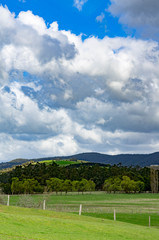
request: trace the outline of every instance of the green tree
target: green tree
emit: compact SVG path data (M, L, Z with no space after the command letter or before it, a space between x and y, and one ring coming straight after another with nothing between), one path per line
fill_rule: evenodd
M95 183L91 180L89 180L88 183L88 190L91 191L95 191L95 187L96 187Z
M24 193L24 190L22 181L19 181L19 178L15 177L13 179L12 177L11 190L12 194L17 194Z
M5 183L7 184L2 183L0 186L2 188L2 192L6 194L11 194L12 193L11 190L11 184L9 183Z
M56 194L60 191L62 191L63 185L63 180L56 178L52 178L46 181L47 185L48 191L55 191L56 193Z
M30 194L36 192L41 193L39 192L43 192L43 187L41 186L40 185L38 181L34 179L25 179L23 182L23 186L24 192Z
M82 179L79 183L79 191L81 191L83 195L83 192L88 191L89 191L89 184L88 180L84 179Z
M72 181L72 191L77 192L79 192L79 181Z
M121 191L121 179L118 177L114 177L116 178L110 178L106 180L105 180L103 188L103 190L110 192L113 191L115 193L117 191Z
M109 192L111 192L112 178L108 178L110 179L106 179L103 186L103 190Z
M121 182L121 186L123 190L127 193L129 193L133 191L136 191L137 189L137 185L135 181L130 179L128 176L123 176L123 180Z
M72 182L69 180L65 180L62 185L62 188L65 192L67 195L67 192L72 191Z
M137 180L136 185L135 191L142 192L144 190L145 186L144 182L140 181L138 181Z
M114 178L111 188L111 192L112 190L115 194L116 191L121 191L121 179L119 177L115 177L117 178Z

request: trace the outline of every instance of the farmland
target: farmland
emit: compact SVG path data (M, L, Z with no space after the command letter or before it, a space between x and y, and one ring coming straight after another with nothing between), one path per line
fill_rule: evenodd
M48 240L52 239L57 240L63 240L68 239L72 240L76 239L80 240L81 239L90 240L94 239L101 240L107 239L108 240L127 240L125 239L134 240L146 240L157 239L159 233L159 229L155 228L151 228L122 222L103 219L93 217L79 216L74 214L66 213L59 213L50 211L46 211L35 209L29 209L13 207L8 207L0 205L0 240L6 240L10 239L14 240L18 239L33 240Z
M0 225L0 239L36 239L40 240L45 239L82 239L86 240L93 239L115 239L130 240L135 238L140 240L144 239L151 240L159 234L159 194L143 193L134 193L124 194L124 191L119 193L110 193L103 191L80 191L76 192L71 189L67 191L52 191L41 194L16 194L10 195L9 200L10 207L6 207L8 196L4 194L0 195L0 204L3 204L0 208L0 218L3 222ZM92 166L88 168L84 166L77 168L64 168L68 164L67 160L62 160L60 165L55 164L50 161L45 161L39 164L33 164L23 167L18 167L12 172L17 176L25 176L24 182L20 181L16 178L17 183L26 183L27 188L31 182L28 178L34 177L43 182L45 177L47 183L49 178L45 173L54 172L64 176L70 171L71 174L79 173L83 176L85 168L85 176L93 170L92 178L99 181L102 172L112 174L112 169L115 174L120 169L121 173L127 171L132 174L132 170L140 176L135 168L121 168L121 166L106 167ZM82 207L82 215L78 217L80 204ZM116 221L114 221L114 210L116 214ZM148 170L144 168L145 172L145 177ZM45 171L53 168L54 171ZM148 183L149 178L145 178L146 180ZM72 164L77 163L72 160ZM5 176L10 176L8 172ZM5 221L6 228L3 226ZM98 172L98 178L95 177ZM45 211L43 210L45 202ZM149 223L151 227L150 231ZM4 229L7 229L6 233Z
M45 163L47 165L54 163L53 162L59 165L60 166L65 166L77 164L86 163L86 161L78 160L74 161L69 159L64 159L62 160L44 160L39 162L41 163Z
M77 215L79 211L79 205L82 204L82 215L96 218L113 220L113 213L115 208L117 221L131 223L144 226L148 226L149 222L149 215L151 218L151 225L159 229L159 194L107 194L103 192L94 192L90 193L81 194L75 193L68 193L66 196L64 193L56 195L56 194L27 195L14 195L10 197L10 206L17 206L43 209L43 201L46 200L46 209L56 212L68 212ZM7 203L7 196L1 196L3 197L3 204Z

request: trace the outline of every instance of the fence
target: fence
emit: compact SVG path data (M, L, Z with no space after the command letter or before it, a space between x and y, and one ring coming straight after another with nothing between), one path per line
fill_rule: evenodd
M80 202L72 203L53 203L50 199L50 195L20 195L14 196L0 195L0 204L6 205L23 207L32 208L36 208L53 211L60 212L67 212L87 216L113 220L125 222L142 225L144 226L155 227L159 228L159 210L158 205L153 205L149 203L144 204L139 207L135 207L141 202L136 201L130 203L129 201L124 203L120 202L105 202L107 203L101 202L95 203L95 201L92 203L86 201L81 204Z

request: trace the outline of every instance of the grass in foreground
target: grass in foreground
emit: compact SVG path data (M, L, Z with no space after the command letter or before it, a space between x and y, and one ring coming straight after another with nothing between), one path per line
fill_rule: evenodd
M9 240L7 239L15 240L19 239L26 240L93 240L91 239L100 240L147 240L158 239L159 233L159 229L150 228L116 221L116 222L110 220L94 218L93 217L77 216L72 214L62 213L57 213L49 211L45 211L34 209L28 209L13 207L0 206L0 240Z
M135 214L123 213L117 213L116 215L117 221L125 222L128 223L135 224L143 226L149 226L149 215L150 217L150 225L159 229L159 214L150 214L146 213L142 214L134 213ZM113 213L83 213L84 216L89 216L99 218L113 220L114 218Z
M43 201L46 200L46 209L57 212L68 212L73 213L77 215L79 211L79 205L82 204L82 215L87 216L105 219L113 220L113 216L114 208L116 211L118 221L145 226L149 226L149 216L151 216L151 226L159 228L159 194L106 194L103 192L94 192L92 193L79 194L77 193L69 193L68 195L52 194L30 195L16 195L10 196L10 206L16 206L38 208L42 209L43 205ZM3 196L5 205L7 202L7 196Z

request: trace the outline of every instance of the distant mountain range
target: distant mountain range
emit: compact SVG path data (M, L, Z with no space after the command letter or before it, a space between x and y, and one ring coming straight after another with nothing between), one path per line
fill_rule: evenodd
M30 161L39 162L44 160L48 160L67 159L73 159L84 160L88 162L95 163L108 164L112 165L121 163L124 166L134 166L139 165L137 166L143 167L153 165L159 165L159 152L148 154L127 154L111 155L103 154L92 152L88 153L82 153L74 155L68 156L50 157L34 159L15 159L11 161L3 163L0 163L0 170L13 167L14 166L23 164Z

